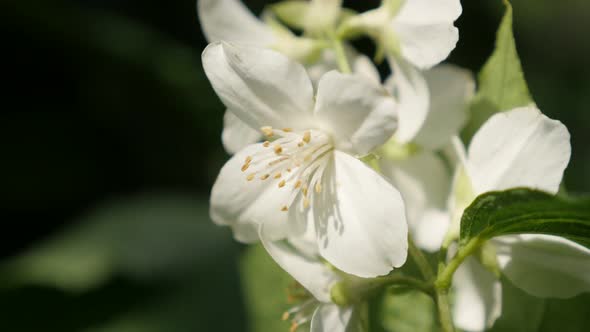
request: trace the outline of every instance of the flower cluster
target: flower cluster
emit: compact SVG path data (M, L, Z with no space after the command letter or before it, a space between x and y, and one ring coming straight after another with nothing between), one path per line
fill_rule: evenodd
M220 172L211 192L210 215L215 223L231 227L236 240L246 243L261 242L275 261L304 287L310 298L285 314L295 329L310 321L312 331L363 331L359 307L370 287L396 281L414 282L397 275L415 242L418 251L452 253L456 250L462 213L481 193L525 186L556 194L570 157L569 133L564 125L543 115L533 104L490 116L465 147L459 135L469 116L467 109L477 89L471 72L453 65L441 64L455 47L460 33L454 25L462 10L459 0L383 0L379 8L358 14L343 8L340 0L287 1L270 6L259 20L238 0L198 0L198 12L203 31L211 44L203 51L202 64L214 90L226 107L222 143L232 156ZM482 331L492 325L502 310L500 274L528 293L541 297L567 297L590 290L590 249L564 238L550 235L520 234L500 236L488 241L458 267L452 281L452 321L465 331ZM377 46L376 60L388 62L392 74L383 81L373 62L346 42L359 36L369 36Z

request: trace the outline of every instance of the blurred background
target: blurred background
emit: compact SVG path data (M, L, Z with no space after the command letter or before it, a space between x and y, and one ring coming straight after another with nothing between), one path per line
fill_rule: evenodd
M0 331L172 331L288 331L288 325L278 320L285 307L288 280L258 247L248 249L233 242L229 230L214 226L208 218L208 192L227 156L220 143L223 108L207 81L200 64L200 54L206 44L199 27L194 0L157 1L147 0L1 0L0 5L0 34L2 42L2 73L5 81L0 118L0 180L2 235L0 255ZM590 2L583 0L513 0L517 45L533 97L544 113L565 123L572 134L573 157L566 173L566 188L572 192L590 192ZM464 12L457 23L462 37L449 61L477 71L493 49L495 31L502 13L501 0L487 1L463 1ZM344 1L346 6L360 11L378 6L378 0L366 1ZM269 1L245 1L256 14ZM553 301L544 309L567 308L572 302ZM374 51L366 40L357 44L365 53ZM590 322L590 315L563 318ZM553 331L552 322L545 322L544 330Z

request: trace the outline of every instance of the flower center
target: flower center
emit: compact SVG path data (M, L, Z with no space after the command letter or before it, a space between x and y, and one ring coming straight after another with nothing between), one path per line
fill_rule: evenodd
M247 181L276 181L278 188L292 189L291 194L286 204L280 207L280 210L286 212L297 198L301 198L302 208L307 209L313 201L313 193L320 193L322 189L322 176L328 163L331 152L335 149L329 136L320 130L308 130L300 132L294 132L291 128L275 129L267 126L261 128L262 133L269 139L262 144L265 149L251 156L247 156L240 170L245 173Z

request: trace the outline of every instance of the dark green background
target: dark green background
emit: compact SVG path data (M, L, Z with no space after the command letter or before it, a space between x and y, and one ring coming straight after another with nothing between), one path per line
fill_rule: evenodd
M251 291L239 277L239 258L244 248L232 241L230 231L216 227L207 218L208 191L227 156L219 143L223 109L204 76L200 63L200 53L206 44L199 27L194 1L108 0L3 0L0 4L0 31L2 50L2 90L0 126L0 180L2 236L0 256L0 331L245 331L251 325L264 332L246 313L252 311ZM572 134L573 157L566 173L566 187L573 192L590 191L590 3L586 0L513 0L517 45L532 95L543 112L565 123ZM501 0L469 1L463 1L464 13L457 23L462 38L448 61L477 70L492 51L495 31L502 13ZM281 292L283 280L262 278L266 291ZM375 7L379 1L344 1L347 6L360 10ZM247 1L248 6L259 13L265 1ZM372 53L370 43L362 40L357 46Z

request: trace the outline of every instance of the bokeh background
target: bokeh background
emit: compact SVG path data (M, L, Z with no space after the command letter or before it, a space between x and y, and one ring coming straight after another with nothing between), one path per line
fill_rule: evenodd
M0 27L3 81L0 122L0 180L2 236L0 255L0 331L172 331L286 331L288 326L278 321L278 315L285 307L286 279L258 248L248 250L232 241L230 231L214 226L208 218L208 193L220 167L228 157L220 145L223 108L207 82L200 64L200 53L206 45L197 18L194 0L155 1L151 0L1 0L0 5ZM572 135L573 156L566 174L566 188L573 192L590 192L590 2L583 0L513 0L517 45L532 94L542 111L566 124ZM492 51L495 31L502 13L501 0L463 1L464 13L457 23L462 37L449 61L477 71ZM378 0L344 2L347 6L361 11L378 6ZM245 1L258 14L267 1ZM590 325L590 315L563 317L565 321L583 320ZM366 52L372 52L371 44L363 40L356 45ZM566 308L573 303L555 301L547 306ZM545 330L553 331L551 322L545 322Z

